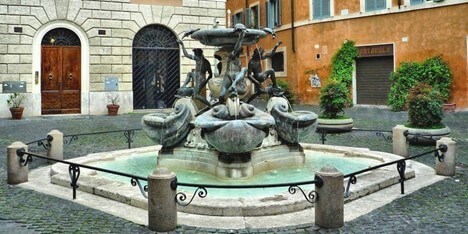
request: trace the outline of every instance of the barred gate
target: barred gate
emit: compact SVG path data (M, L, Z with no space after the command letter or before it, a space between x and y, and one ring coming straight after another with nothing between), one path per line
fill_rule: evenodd
M133 89L134 101L133 105L134 109L152 109L171 108L175 100L175 95L180 86L180 63L179 46L177 42L177 36L169 29L160 25L149 25L140 30L136 35L133 45Z

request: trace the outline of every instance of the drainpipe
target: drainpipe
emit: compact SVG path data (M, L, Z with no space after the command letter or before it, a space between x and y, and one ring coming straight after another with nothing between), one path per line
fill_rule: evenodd
M295 31L294 20L295 22L294 13L294 0L290 0L291 6L291 32L292 46L292 50L295 54L296 51L295 40Z

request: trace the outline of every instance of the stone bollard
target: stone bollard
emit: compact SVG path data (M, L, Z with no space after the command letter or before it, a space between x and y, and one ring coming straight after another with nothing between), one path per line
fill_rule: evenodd
M409 156L408 149L409 144L406 138L406 136L404 136L404 132L408 129L404 126L402 125L398 125L393 128L392 141L393 139L393 154L399 155L405 157L405 158Z
M456 142L449 138L444 137L442 138L436 142L436 148L439 148L441 144L443 144L447 146L447 150L444 154L444 157L442 162L440 162L437 157L436 160L436 167L435 167L437 176L438 175L447 176L454 176L455 174L456 160Z
M47 153L47 157L52 158L52 159L63 160L63 133L57 130L53 130L48 133L49 134L47 135L52 137L52 141L50 141L50 145L48 150ZM48 161L48 163L56 163L53 161Z
M175 230L177 227L177 206L175 198L176 194L176 189L171 189L171 182L176 178L176 174L170 171L166 168L158 167L152 174L148 176L148 223L149 229L158 232L167 232Z
M23 147L26 151L28 150L28 146L21 142L15 142L8 146L7 149L7 183L10 184L17 184L25 182L29 181L28 180L28 172L29 174L28 166L22 166L20 162L20 158L16 153L18 149L22 149ZM26 156L23 156L24 159L26 159Z
M325 167L315 174L323 180L323 185L320 187L316 186L315 190L318 194L318 198L315 204L315 224L321 227L326 228L341 228L344 224L344 195L343 178L343 174L333 167Z

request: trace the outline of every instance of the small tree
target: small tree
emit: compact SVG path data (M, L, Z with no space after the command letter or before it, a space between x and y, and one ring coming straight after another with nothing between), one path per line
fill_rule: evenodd
M320 100L320 107L322 110L322 117L331 119L335 119L344 116L344 111L346 107L350 102L348 93L348 89L344 84L337 81L331 81L321 89Z
M427 84L425 83L421 83L413 88L410 93L408 97L408 112L409 122L408 127L417 128L440 128L445 126L441 123L443 116L443 112L442 108L443 100L439 92Z

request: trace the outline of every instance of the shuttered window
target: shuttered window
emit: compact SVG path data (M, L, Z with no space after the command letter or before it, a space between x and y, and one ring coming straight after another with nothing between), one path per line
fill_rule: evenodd
M243 23L243 12L239 12L233 15L233 20L232 18L233 25L237 24L238 23Z
M267 0L265 4L266 4L266 27L271 28L277 27L281 26L281 0Z
M256 5L246 9L245 15L246 19L245 18L246 26L246 27L250 28L259 29L260 27L259 19L260 11L259 5Z
M386 8L386 0L366 0L365 3L365 9L366 11L370 11L381 10Z
M318 19L329 18L330 16L330 0L313 0L313 19Z

